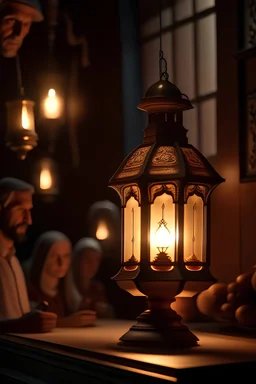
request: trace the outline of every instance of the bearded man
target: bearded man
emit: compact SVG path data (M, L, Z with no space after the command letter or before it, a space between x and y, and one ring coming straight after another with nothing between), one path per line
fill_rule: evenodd
M18 259L15 254L15 243L20 242L25 240L28 227L32 224L31 211L33 204L32 196L34 192L33 186L21 180L9 177L0 180L0 333L38 333L51 331L56 325L57 316L53 313L40 311L39 310L31 311L24 274Z

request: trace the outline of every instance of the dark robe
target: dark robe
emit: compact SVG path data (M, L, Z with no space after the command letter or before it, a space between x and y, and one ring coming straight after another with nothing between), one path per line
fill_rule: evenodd
M88 290L84 293L83 298L83 299L80 306L80 310L92 310L96 311L97 302L98 303L104 303L108 304L108 301L107 301L105 289L102 283L96 280L91 280Z
M52 297L45 294L37 287L36 287L32 285L28 286L28 291L29 301L39 303L43 301L47 301L49 305L47 309L48 313L49 312L55 313L59 318L62 318L68 315L68 312L63 295L61 294L61 290L58 292L56 296Z

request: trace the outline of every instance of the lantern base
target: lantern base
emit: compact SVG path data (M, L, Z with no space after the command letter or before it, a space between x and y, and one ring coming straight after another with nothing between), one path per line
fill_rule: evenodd
M126 347L138 347L145 348L145 347L170 349L175 348L188 348L197 346L198 339L188 328L188 327L181 323L181 318L175 311L171 309L149 310L144 311L137 319L137 323L131 327L129 331L122 336L118 345Z

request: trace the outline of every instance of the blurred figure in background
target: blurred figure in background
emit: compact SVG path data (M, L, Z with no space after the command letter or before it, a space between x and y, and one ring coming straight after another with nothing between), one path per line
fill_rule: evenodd
M120 226L121 222L120 217L120 210L115 204L108 200L104 200L93 203L90 207L88 213L88 220L90 235L92 237L96 237L101 243L103 249L106 250L113 247L113 243L116 246L117 241L119 241L120 233Z
M95 310L98 318L108 318L113 317L113 310L111 306L108 302L104 286L96 277L102 260L102 250L99 241L93 238L86 237L81 239L80 239L74 247L72 264L73 276L75 282L82 299L79 306L79 309L84 310Z
M57 327L80 327L92 325L96 319L96 315L95 311L77 311L81 298L79 294L73 286L72 279L69 275L69 269L71 261L72 246L70 241L67 236L60 232L56 231L47 231L40 236L37 241L34 248L31 259L27 267L28 285L28 292L30 301L35 305L46 300L48 304L48 309L57 315Z
M108 200L101 201L98 201L92 204L88 212L88 224L90 236L98 239L102 249L102 261L99 269L98 278L104 285L108 299L114 309L116 317L124 319L134 319L147 308L146 298L142 296L133 296L129 293L119 287L116 282L111 279L117 273L121 266L121 222L120 207Z

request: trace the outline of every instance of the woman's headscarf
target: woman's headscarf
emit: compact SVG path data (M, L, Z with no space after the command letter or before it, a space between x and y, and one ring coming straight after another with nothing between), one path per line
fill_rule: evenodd
M70 240L66 235L61 232L57 231L48 231L40 235L35 244L31 259L30 264L28 276L30 282L34 285L39 286L42 272L47 257L53 245L58 242L62 241L66 241L71 244ZM76 311L82 299L80 295L74 285L73 281L71 268L70 267L66 275L62 280L65 300L69 311L74 312Z
M32 255L29 274L29 278L32 284L37 285L40 281L42 270L47 257L51 249L54 244L61 241L65 241L70 242L69 238L64 234L58 231L48 231L40 235L36 242L33 250Z
M75 245L73 249L72 264L72 272L74 280L76 279L76 271L80 256L84 250L90 249L94 250L99 253L100 257L102 254L102 248L100 243L97 239L90 237L84 237L79 240Z
M100 242L94 238L90 237L84 237L79 240L74 247L73 252L73 257L76 257L79 253L85 249L92 249L98 251L101 255L102 251L102 248Z

